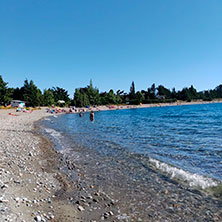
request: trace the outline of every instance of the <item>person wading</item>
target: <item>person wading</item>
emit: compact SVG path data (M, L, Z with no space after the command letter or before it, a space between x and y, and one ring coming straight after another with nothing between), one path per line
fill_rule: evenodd
M90 120L93 121L94 119L94 112L92 110L90 113Z

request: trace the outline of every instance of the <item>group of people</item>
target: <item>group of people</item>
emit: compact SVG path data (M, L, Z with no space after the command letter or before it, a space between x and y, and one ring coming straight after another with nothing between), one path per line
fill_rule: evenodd
M23 107L24 108L18 107L16 110L16 112L23 112L28 113L32 113L33 112L32 108L31 110L27 110L27 109Z
M54 114L61 113L63 113L67 111L64 109L52 108L48 108L47 107L46 112Z
M90 120L93 121L94 121L94 111L91 111L90 114ZM83 117L85 112L80 111L79 114L80 117Z
M85 113L85 109L77 109L74 107L70 107L70 109L68 111L64 109L60 109L56 108L53 106L50 107L52 108L48 108L47 107L46 112L54 114L60 113L64 113L65 112L66 114L79 113L79 116L82 117L83 117ZM90 112L90 120L93 121L94 121L94 112L92 109Z

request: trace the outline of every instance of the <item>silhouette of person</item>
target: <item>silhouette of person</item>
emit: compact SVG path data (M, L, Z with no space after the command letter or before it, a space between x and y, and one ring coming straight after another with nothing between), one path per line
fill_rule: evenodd
M94 112L92 110L90 113L90 120L93 121L94 119Z

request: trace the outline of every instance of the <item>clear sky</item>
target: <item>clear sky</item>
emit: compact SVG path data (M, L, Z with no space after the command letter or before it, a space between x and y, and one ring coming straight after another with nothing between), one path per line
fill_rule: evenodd
M91 78L94 85L102 91L122 89L128 92L132 81L135 81L136 90L147 89L153 83L162 84L168 88L174 87L178 90L193 84L197 90L211 89L222 83L222 0L77 0L0 0L0 73L5 81L9 82L9 87L21 87L25 79L32 80L41 90L57 86L67 89L72 97L75 88L84 87L89 84Z

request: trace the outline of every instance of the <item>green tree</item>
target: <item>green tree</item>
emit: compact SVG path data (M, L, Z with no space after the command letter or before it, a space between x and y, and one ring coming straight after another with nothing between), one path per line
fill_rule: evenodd
M8 89L7 86L8 83L4 82L2 77L0 74L0 104L2 105L6 105L12 98L11 99L12 91L13 90Z
M92 80L90 80L90 84L87 88L87 93L90 105L98 105L99 103L99 99L100 101L99 96L99 91L98 89L93 87Z
M23 100L25 100L27 106L31 106L33 107L40 106L42 101L42 95L41 90L37 88L37 87L32 80L29 83L27 79L24 81L24 85L21 90L23 91Z
M78 107L84 107L90 104L89 101L89 99L87 93L85 91L87 90L83 88L79 89L75 89L74 97L73 101L74 99L74 105Z
M106 102L109 104L116 104L117 103L116 98L116 94L115 96L114 92L112 88L107 95L106 99L107 97Z
M147 89L147 99L150 100L156 99L156 90L155 83L153 83L151 87Z
M82 101L81 94L79 89L75 89L74 98L73 97L74 105L76 105L74 106L81 107L82 103L81 105Z
M23 100L23 93L22 89L21 89L17 87L17 89L16 87L13 91L12 98L15 100Z
M131 100L135 99L135 84L133 80L130 88L129 97L130 101Z
M179 91L178 94L178 99L180 100L187 101L191 101L192 100L192 96L188 88L186 87L181 90L183 91Z
M87 87L76 89L74 94L74 98L73 100L75 105L79 107L81 107L89 105L97 105L101 104L101 100L102 101L100 97L99 90L97 88L93 87L92 80L90 80L90 84Z
M116 102L117 104L121 104L123 102L124 98L124 91L123 90L121 91L122 90L117 90L116 95Z
M196 90L193 86L192 84L189 89L189 94L190 92L191 99L197 99L198 98L198 94Z
M54 104L55 104L53 92L49 89L47 89L49 90L45 89L43 95L43 105L46 106L50 106Z
M68 91L62 88L58 87L53 87L53 88L49 90L51 90L53 94L54 100L55 103L58 104L58 101L61 100L65 101L66 104L70 104L71 101L70 100L69 96Z
M139 104L143 102L144 100L145 99L143 94L141 93L143 92L138 91L136 94L136 103Z
M171 96L169 96L173 99L176 99L177 97L177 93L175 89L176 88L173 88L171 94Z
M104 105L108 104L107 99L107 92L103 92L99 94L100 101L99 102L100 105Z
M170 98L171 94L171 91L163 86L161 85L160 84L157 88L157 93L159 96L163 96L167 99Z
M215 91L215 97L213 98L222 98L222 84L220 84L220 85L216 87L214 91Z

